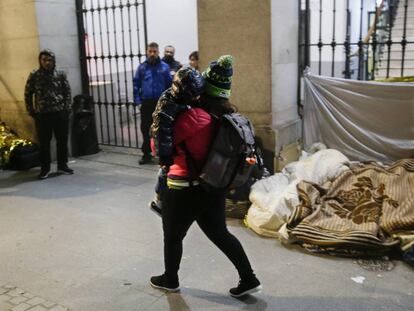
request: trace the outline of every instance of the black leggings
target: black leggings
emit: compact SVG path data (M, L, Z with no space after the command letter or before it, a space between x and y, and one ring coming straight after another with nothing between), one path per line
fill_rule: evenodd
M164 251L165 273L169 279L178 279L178 272L182 254L182 242L191 224L196 221L201 229L206 235L230 260L236 268L241 279L248 279L254 276L250 263L244 250L238 239L229 232L226 226L225 217L225 199L224 194L215 194L207 193L201 186L196 186L185 188L180 190L168 189L163 193L163 199L162 216L164 235Z

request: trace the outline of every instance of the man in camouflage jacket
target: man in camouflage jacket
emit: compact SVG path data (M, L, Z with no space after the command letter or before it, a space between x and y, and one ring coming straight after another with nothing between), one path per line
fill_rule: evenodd
M70 86L64 72L55 70L55 57L54 53L48 50L42 50L39 55L39 69L32 71L27 80L25 88L25 102L27 111L34 119L40 147L40 153L41 171L39 175L39 179L44 179L48 177L50 170L51 159L50 152L50 142L54 133L57 144L57 152L58 172L64 174L73 174L73 171L67 166L68 158L68 149L69 117L71 110L71 93Z

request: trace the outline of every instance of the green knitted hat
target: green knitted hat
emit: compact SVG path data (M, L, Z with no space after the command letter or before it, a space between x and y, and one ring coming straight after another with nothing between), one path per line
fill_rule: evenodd
M214 97L229 98L231 93L231 86L233 71L232 65L233 61L233 57L230 55L223 55L216 61L211 62L209 67L202 74L206 81L206 88L205 92L206 94Z

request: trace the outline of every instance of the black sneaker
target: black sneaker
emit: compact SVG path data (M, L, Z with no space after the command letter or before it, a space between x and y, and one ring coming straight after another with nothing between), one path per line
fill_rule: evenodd
M157 214L157 215L161 217L162 215L162 208L160 204L155 201L157 200L152 200L154 201L151 201L150 205L150 209Z
M57 172L61 174L70 175L74 174L74 170L70 169L67 165L62 166L58 167L58 168Z
M163 275L151 277L150 281L150 285L155 288L165 290L169 292L178 292L180 289L178 280L172 281L168 280L164 273Z
M141 165L152 163L152 156L150 155L145 155L137 162Z
M248 281L240 280L238 286L230 289L229 292L232 297L240 297L245 295L254 293L259 292L262 288L262 287L259 280L255 277L254 278Z
M49 169L41 169L41 171L39 175L38 174L38 179L42 180L48 178L50 171Z

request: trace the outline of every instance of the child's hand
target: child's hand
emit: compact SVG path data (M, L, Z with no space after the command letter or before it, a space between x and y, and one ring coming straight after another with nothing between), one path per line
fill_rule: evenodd
M172 165L174 162L173 163L173 158L169 156L160 156L159 159L159 165L163 167L164 166L168 167Z

